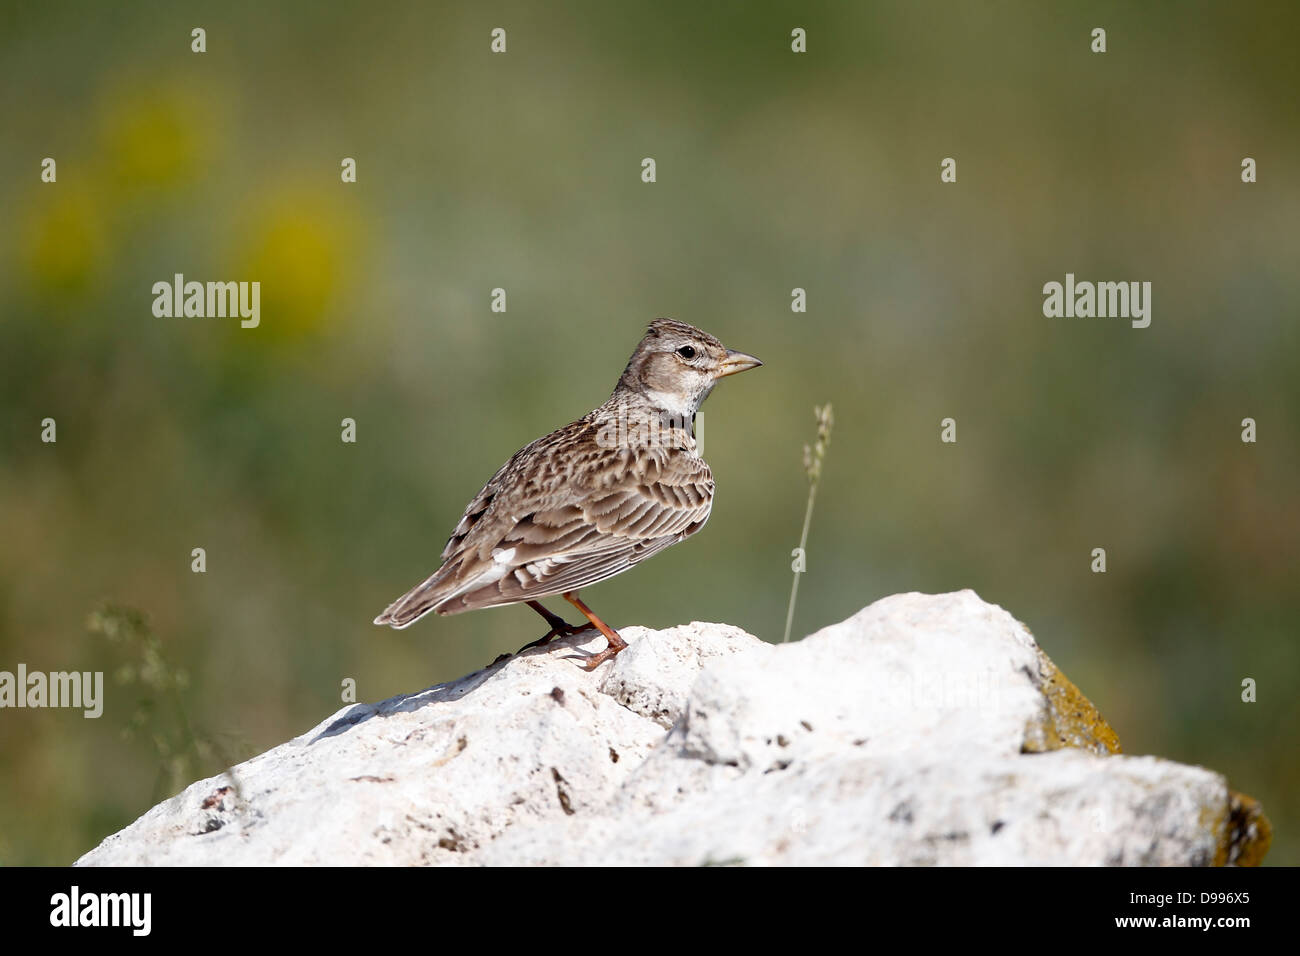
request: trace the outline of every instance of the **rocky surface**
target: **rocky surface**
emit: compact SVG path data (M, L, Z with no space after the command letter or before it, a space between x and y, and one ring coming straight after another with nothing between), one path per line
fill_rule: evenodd
M1194 865L1258 863L1268 846L1269 826L1258 806L1209 770L1150 757L1122 756L1113 730L1011 615L967 591L943 595L903 594L881 600L848 619L790 645L770 646L730 625L695 623L661 631L625 627L629 649L591 675L576 665L605 642L593 629L513 657L454 682L373 705L351 705L301 736L167 800L81 858L81 865L360 864L756 864L1012 864Z

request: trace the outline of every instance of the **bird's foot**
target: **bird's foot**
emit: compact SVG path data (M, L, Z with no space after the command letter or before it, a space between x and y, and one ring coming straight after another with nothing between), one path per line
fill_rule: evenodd
M607 660L611 659L627 647L627 643L621 639L617 631L612 628L595 615L586 604L579 599L576 591L563 593L563 597L581 611L584 615L606 638L608 645L605 649L592 656L583 666L588 672L593 671Z
M606 661L611 659L629 646L611 627L606 635L608 647L589 658L583 666L585 670L589 672L593 671Z
M606 661L611 659L628 645L624 644L618 647L612 645L594 655L583 664L583 669L589 672L593 671Z
M550 631L542 637L523 646L516 653L520 653L531 648L544 646L556 638L576 634L589 628L589 624L577 625L571 625L561 619L557 619L552 624Z

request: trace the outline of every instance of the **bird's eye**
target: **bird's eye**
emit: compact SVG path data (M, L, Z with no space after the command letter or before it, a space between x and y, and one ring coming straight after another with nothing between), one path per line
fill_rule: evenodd
M677 349L677 354L686 359L691 359L695 357L696 351L692 346L686 345Z

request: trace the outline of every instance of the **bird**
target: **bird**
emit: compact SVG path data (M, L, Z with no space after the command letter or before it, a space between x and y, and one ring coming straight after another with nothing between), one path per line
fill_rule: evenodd
M443 615L524 602L544 618L550 631L520 651L595 626L608 645L585 662L590 672L625 649L627 643L580 599L579 590L612 577L698 532L710 516L715 483L709 466L698 453L694 430L696 412L720 379L764 364L754 356L726 348L717 338L684 322L659 317L650 323L606 403L517 451L487 482L468 504L442 552L439 569L388 606L373 622L402 630L432 611ZM541 599L561 595L590 622L574 627L540 603Z

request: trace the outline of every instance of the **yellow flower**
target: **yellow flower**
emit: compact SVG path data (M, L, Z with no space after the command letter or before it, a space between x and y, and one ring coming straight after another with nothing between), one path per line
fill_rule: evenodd
M125 90L114 95L103 111L101 137L108 166L117 182L133 191L149 187L174 187L195 180L208 153L208 127L213 121L202 102L179 89L161 84L155 87Z
M326 191L285 191L281 188L271 190L248 209L239 233L250 238L247 247L236 257L240 264L235 271L240 279L260 281L263 334L269 338L296 338L316 328L331 314L331 307L350 280L359 242L357 224L341 200L330 197Z
M19 247L25 261L26 273L37 292L85 295L104 272L108 251L102 211L92 191L61 182L38 187L32 204L21 226Z

